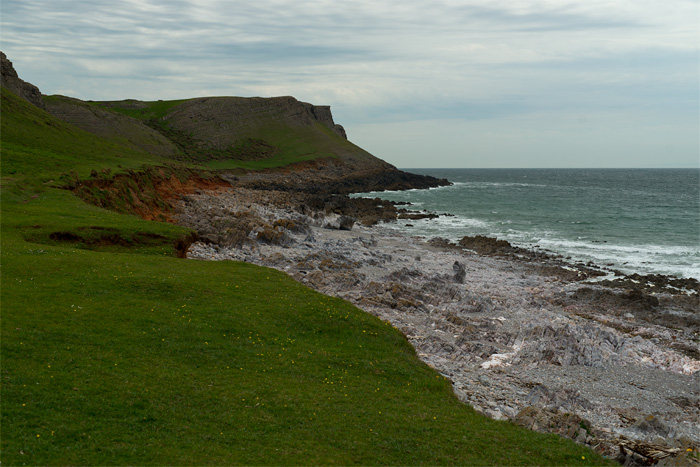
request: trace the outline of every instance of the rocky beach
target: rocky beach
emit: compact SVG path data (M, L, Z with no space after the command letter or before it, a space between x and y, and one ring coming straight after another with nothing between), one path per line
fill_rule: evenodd
M177 222L197 230L200 240L190 246L187 257L196 260L238 260L275 268L318 291L347 300L399 329L413 345L419 357L451 381L457 398L493 419L508 420L534 430L553 432L585 444L627 465L657 463L669 465L697 464L700 445L700 287L695 279L676 279L663 276L615 276L592 265L566 263L563 259L518 248L492 238L466 237L457 244L441 239L404 236L382 224L403 215L427 218L434 215L379 200L355 199L306 186L319 187L303 177L282 190L283 183L261 183L260 174L228 179L233 187L187 194L177 204ZM295 181L286 174L266 174L265 179Z

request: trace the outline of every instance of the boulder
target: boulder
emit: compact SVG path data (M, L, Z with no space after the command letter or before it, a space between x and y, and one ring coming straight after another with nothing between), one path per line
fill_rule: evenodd
M466 270L463 264L457 261L453 264L453 270L454 274L453 278L455 282L459 283L463 283L465 282L466 274Z

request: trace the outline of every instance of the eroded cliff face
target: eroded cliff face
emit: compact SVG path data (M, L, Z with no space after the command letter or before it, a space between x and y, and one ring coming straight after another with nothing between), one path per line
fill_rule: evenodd
M12 63L3 52L0 52L0 61L1 85L23 99L43 109L45 108L39 88L32 84L20 79Z
M343 126L338 124L334 123L330 108L330 106L318 106L307 103L301 102L304 106L308 108L316 120L324 124L334 131L337 134L347 140L347 135L345 130Z

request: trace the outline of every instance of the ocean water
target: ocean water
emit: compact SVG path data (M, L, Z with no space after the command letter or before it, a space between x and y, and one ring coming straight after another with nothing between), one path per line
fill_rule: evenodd
M700 279L700 171L696 169L409 169L408 171L447 179L455 185L435 189L368 193L358 195L413 203L411 209L453 214L432 220L400 221L390 226L411 235L447 238L455 242L466 235L485 235L504 239L516 245L546 249L577 261L592 262L600 266L621 270L626 273L663 274Z

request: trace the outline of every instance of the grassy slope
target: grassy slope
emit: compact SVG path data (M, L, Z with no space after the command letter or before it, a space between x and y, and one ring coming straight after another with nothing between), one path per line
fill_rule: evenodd
M3 155L1 171L3 177L14 176L43 181L60 176L64 172L76 171L79 175L86 177L92 169L107 167L116 169L119 165L125 168L137 168L145 164L155 164L163 161L155 156L100 138L67 124L17 97L2 87L2 139Z
M146 125L140 120L105 109L90 103L63 96L48 96L43 99L48 112L70 123L74 121L81 122L81 128L125 147L157 155L174 160L181 159L181 151L170 141L158 132Z
M245 98L211 98L200 105L200 111L207 116L203 121L185 119L184 125L179 125L173 120L178 120L177 108L189 100L139 102L145 108L134 108L134 101L109 102L105 103L95 102L90 104L108 110L123 114L143 122L175 141L188 152L192 160L209 169L232 169L236 168L255 169L278 167L294 163L323 158L338 158L361 160L376 160L372 155L345 139L332 132L329 128L320 123L307 127L293 127L280 123L282 115L271 112L259 113L248 121L244 129L239 128L236 132L240 132L242 141L248 138L263 141L277 149L277 153L262 160L248 160L244 157L234 159L227 156L229 152L210 149L201 150L197 140L190 137L198 135L203 128L207 130L218 127L216 104L226 107L227 103L234 105ZM174 126L183 126L189 129L185 132L174 130ZM223 133L229 132L228 125L224 125ZM210 137L216 139L216 131Z
M93 168L135 167L152 156L130 152L68 126L4 92L2 127L2 325L2 462L6 464L332 464L548 464L589 465L602 461L587 449L557 437L538 434L479 416L452 396L448 382L418 360L400 332L343 301L315 293L278 272L242 263L188 261L174 258L170 241L185 232L181 228L98 209L45 182L73 169L83 176ZM118 229L122 235L151 232L169 240L153 245L83 249L53 240L46 234L55 230L95 230Z

